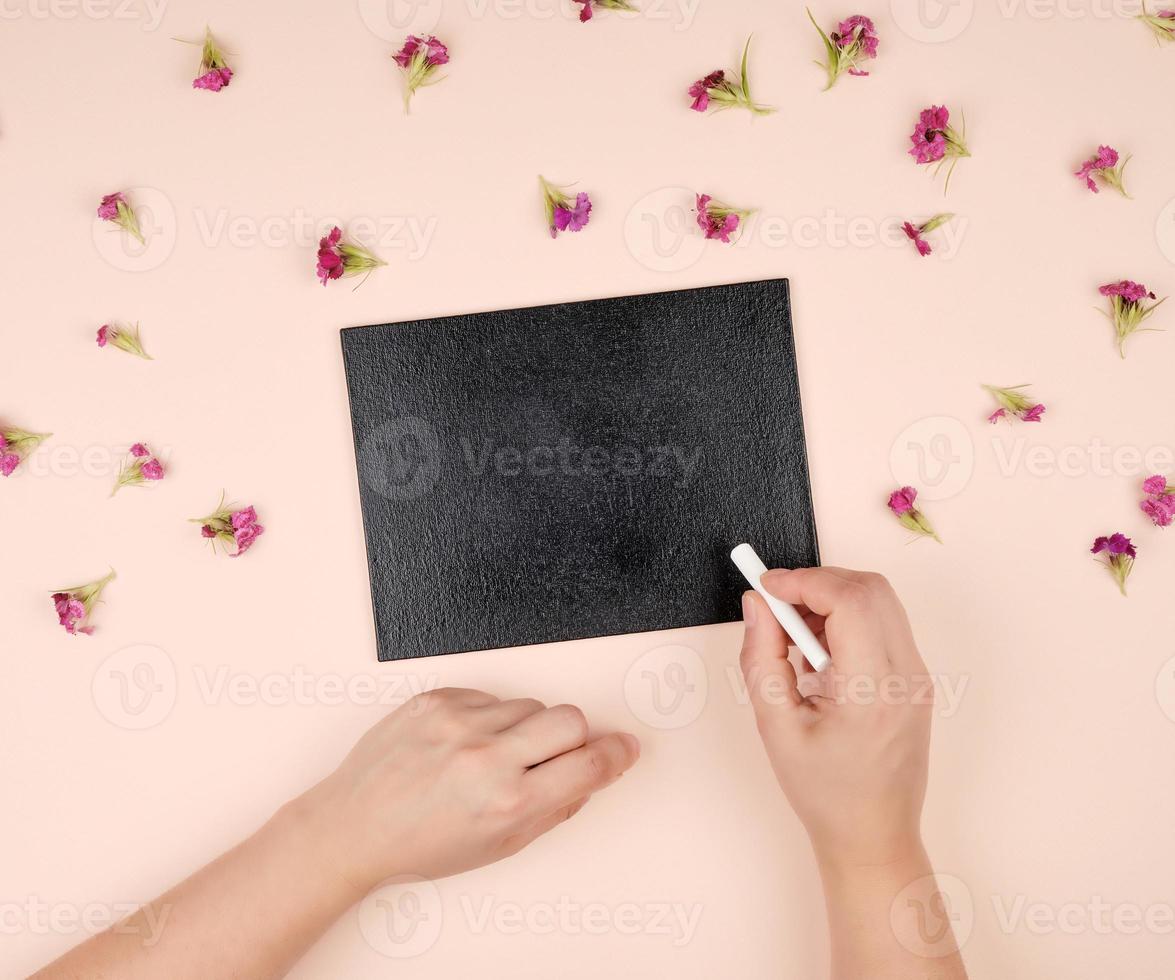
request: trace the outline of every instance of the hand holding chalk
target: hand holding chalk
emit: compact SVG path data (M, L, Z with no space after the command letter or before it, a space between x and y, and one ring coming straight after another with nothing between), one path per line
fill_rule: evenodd
M730 557L751 586L765 601L776 619L802 653L814 670L823 671L831 661L828 654L794 607L767 592L761 584L761 576L768 570L750 544L744 543L733 549Z

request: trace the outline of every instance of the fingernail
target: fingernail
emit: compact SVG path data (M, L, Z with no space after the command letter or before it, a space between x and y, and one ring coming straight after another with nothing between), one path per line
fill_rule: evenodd
M789 569L771 569L764 573L761 580L764 584L779 581L791 572Z
M753 597L756 594L752 591L746 591L742 597L742 609L744 624L748 627L754 627L757 616L757 609Z

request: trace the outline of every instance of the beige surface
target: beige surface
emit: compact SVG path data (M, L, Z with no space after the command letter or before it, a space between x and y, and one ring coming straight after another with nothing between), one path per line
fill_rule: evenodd
M428 915L406 943L388 938L383 905L344 919L294 973L298 978L474 975L549 976L819 977L826 956L822 907L806 842L774 786L732 676L740 635L737 625L382 666L376 664L338 332L344 325L784 275L791 276L815 498L825 560L887 572L907 601L927 660L962 701L940 706L925 830L936 861L968 886L974 911L957 906L974 977L1160 980L1171 975L1170 905L1135 929L1131 915L1172 899L1175 708L1171 603L1175 542L1138 513L1139 454L1172 471L1171 333L1140 335L1120 363L1097 305L1096 285L1125 275L1168 293L1175 279L1175 145L1167 103L1175 57L1108 3L957 4L938 28L905 3L870 3L883 39L875 74L820 94L819 42L799 7L726 0L577 24L556 0L448 0L437 30L454 51L447 81L419 94L405 119L389 54L402 33L378 2L270 5L172 0L157 23L145 5L11 0L0 12L0 172L6 192L0 254L0 412L8 422L57 433L24 473L0 485L3 676L0 688L0 962L16 977L79 939L78 919L149 897L235 840L329 766L383 709L360 686L337 698L330 678L356 678L396 697L411 684L448 683L581 704L599 728L630 727L645 741L642 765L569 825L509 863L413 892L400 908ZM684 109L684 86L715 66L734 67L742 38L754 29L756 96L781 107L774 118L698 117ZM974 157L960 164L949 196L904 154L917 110L935 100L965 110ZM359 290L314 282L314 226L332 216L354 223L390 263ZM187 518L210 510L221 490L256 505L270 531L244 561L210 558ZM738 248L709 247L675 234L687 197L675 187L701 190L763 211ZM92 639L68 637L54 625L47 590L105 572L118 569ZM588 188L597 204L586 232L551 243L539 225L536 173ZM134 187L155 245L137 257L91 219L101 194ZM1049 409L1044 425L989 428L980 383L1032 382ZM1128 174L1135 200L1087 193L1069 173L1102 140L1136 155ZM116 452L137 439L171 450L167 482L107 499ZM954 244L928 260L878 241L881 226L955 210ZM198 53L168 38L198 36L207 20L231 52L237 78L220 96L189 89ZM917 481L946 544L908 543L882 504L896 479ZM1141 548L1127 601L1086 553L1093 536L1123 529ZM93 347L92 332L107 319L140 320L153 364ZM693 689L670 711L650 685L683 676ZM398 8L427 30L440 1Z

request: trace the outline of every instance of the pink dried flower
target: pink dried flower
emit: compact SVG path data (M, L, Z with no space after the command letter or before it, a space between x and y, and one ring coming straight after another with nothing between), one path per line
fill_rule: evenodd
M142 443L135 443L130 448L129 453L130 459L122 464L114 487L112 491L112 496L125 486L141 486L148 482L155 482L164 479L164 469L158 459L153 456L147 446Z
M690 107L693 111L704 112L708 109L710 102L710 90L716 88L723 83L726 73L722 70L717 70L693 83L688 90L688 94L693 100Z
M343 242L341 229L335 225L327 235L320 239L317 257L316 275L325 287L329 281L344 277L370 273L374 269L387 264L363 247Z
M887 506L903 526L921 536L931 537L941 544L941 540L926 517L916 506L917 491L912 487L906 486L892 492L888 499Z
M1147 497L1140 503L1140 507L1157 527L1169 527L1175 520L1175 487L1169 487L1166 477L1159 475L1152 475L1143 482L1142 488Z
M1144 12L1137 17L1155 33L1156 43L1169 42L1175 42L1175 9L1159 9L1155 15L1149 14L1144 0L1142 8Z
M1103 562L1116 581L1123 596L1127 595L1126 582L1132 570L1137 551L1130 539L1120 532L1107 536L1098 537L1090 549L1092 554L1104 554L1105 558Z
M258 518L254 507L235 508L231 505L226 507L223 494L216 510L210 515L192 521L201 525L201 535L212 542L214 551L218 541L227 548L236 548L231 557L238 557L246 552L264 532L265 528L258 523Z
M1007 387L986 385L981 385L997 402L999 409L988 417L988 421L994 424L998 420L1015 418L1025 422L1040 422L1045 411L1045 406L1021 391L1029 386L1025 384Z
M921 165L937 163L936 175L947 160L951 161L944 187L945 194L958 159L971 156L965 141L965 131L956 131L950 124L950 112L945 106L932 106L921 111L918 122L910 138L912 146L908 152Z
M447 47L433 35L423 37L409 35L401 49L391 57L405 73L404 107L405 113L409 111L412 97L418 88L435 84L445 77L436 73L439 67L448 63L450 59Z
M224 53L217 44L209 28L207 27L202 47L202 54L197 76L192 83L192 88L218 92L229 85L234 75L232 69L227 66Z
M1143 491L1148 494L1153 495L1166 494L1175 493L1175 490L1168 490L1168 482L1165 476L1159 475L1152 475L1143 482Z
M697 222L707 239L719 240L724 243L730 243L747 218L754 213L754 209L737 208L714 199L709 194L698 194L696 198Z
M94 629L88 622L88 618L106 586L115 578L115 573L112 569L107 576L85 585L53 591L51 597L61 626L72 635L93 633Z
M1075 176L1084 181L1089 190L1095 193L1099 191L1095 178L1125 196L1130 197L1125 189L1123 179L1124 171L1130 159L1129 155L1119 163L1119 152L1107 145L1100 145L1095 155L1084 162L1079 171L1075 172Z
M565 187L552 184L540 175L539 179L543 197L544 210L549 233L552 239L556 238L558 233L565 231L578 232L588 224L593 204L588 194L580 191L573 201Z
M232 69L225 67L218 69L213 69L193 80L192 87L198 89L218 92L228 85L233 75Z
M765 115L775 112L774 108L757 104L751 95L748 71L748 63L751 38L747 39L742 56L740 74L736 76L723 70L716 70L691 84L687 91L691 101L690 108L701 113L713 107L718 111L735 107L743 108L756 115Z
M639 10L627 0L572 0L576 3L582 5L579 15L580 22L586 22L592 19L594 6L600 9L609 9L633 12Z
M829 35L819 25L809 9L808 16L820 35L825 47L826 63L822 65L827 73L826 91L832 87L843 73L858 76L868 76L868 72L859 67L861 61L876 58L879 41L873 21L864 15L854 15L840 22L836 30Z
M122 192L117 192L103 197L97 211L97 215L100 219L114 223L118 227L131 235L142 244L146 242L141 232L137 218L131 206Z
M1155 299L1155 294L1142 284L1127 279L1099 287L1099 294L1110 298L1110 311L1101 310L1113 323L1120 356L1124 359L1126 341L1134 332L1143 329L1142 325L1166 299L1147 305L1145 299Z
M12 427L0 427L0 476L9 477L29 455L36 450L41 443L51 435L50 433L35 433Z
M930 255L932 250L931 246L921 237L921 229L916 227L907 220L903 225L903 229L907 237L914 242L919 254L924 257Z
M99 328L96 339L97 345L101 348L110 346L147 360L153 359L145 352L141 339L139 324L132 327L122 327L117 324L106 324Z
M1140 503L1140 507L1155 525L1162 528L1170 526L1175 518L1175 498L1169 495L1158 497L1147 498Z
M902 228L907 237L914 243L920 256L925 257L930 255L932 251L931 245L922 237L950 221L955 216L950 213L936 215L923 224L916 226L908 221L904 222Z
M917 492L913 487L904 487L891 493L888 502L888 506L895 516L901 517L914 509Z
M1031 407L1021 416L1021 420L1027 422L1040 422L1045 409L1044 404L1036 404Z
M231 518L231 524L234 529L241 529L258 523L258 517L254 507L251 505L232 513Z

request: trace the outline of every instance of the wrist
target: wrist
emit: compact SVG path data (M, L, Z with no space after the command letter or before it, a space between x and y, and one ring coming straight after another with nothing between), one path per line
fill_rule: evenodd
M325 780L282 806L271 819L270 825L275 831L289 838L302 858L308 872L313 874L319 887L348 906L361 899L375 885L366 883L350 869L347 859L348 850L344 838L348 828L342 813L330 803L330 790Z
M880 882L900 879L907 883L925 873L931 865L920 835L916 833L889 840L864 844L859 842L848 846L813 843L819 870L826 884L836 884L847 881L871 880Z

